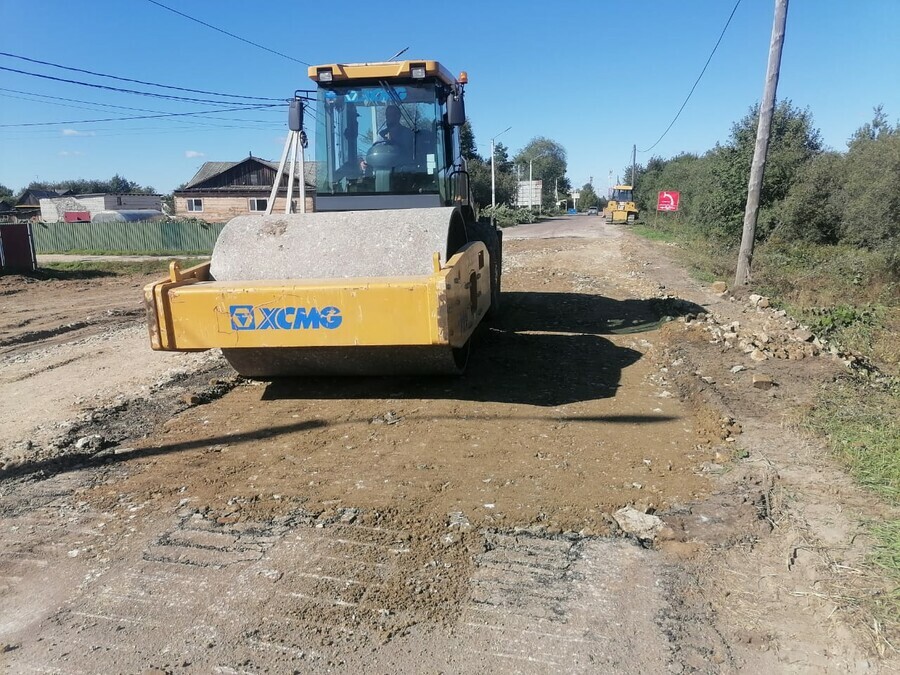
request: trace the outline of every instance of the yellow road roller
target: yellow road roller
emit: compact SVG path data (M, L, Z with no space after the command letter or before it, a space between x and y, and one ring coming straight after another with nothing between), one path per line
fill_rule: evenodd
M244 215L227 222L217 240L209 263L186 269L172 262L168 277L144 288L151 345L157 351L192 351L218 348L239 375L261 379L310 375L448 374L464 371L474 329L500 306L502 235L492 224L477 221L471 200L465 161L460 152L459 131L465 120L464 89L466 74L455 77L436 61L405 61L357 64L329 64L310 67L309 76L315 83L315 191L313 212L292 212L293 157L284 214ZM295 97L289 121L291 131L305 139L303 124L305 104ZM287 143L269 204L271 210L288 154ZM304 176L302 148L300 176Z

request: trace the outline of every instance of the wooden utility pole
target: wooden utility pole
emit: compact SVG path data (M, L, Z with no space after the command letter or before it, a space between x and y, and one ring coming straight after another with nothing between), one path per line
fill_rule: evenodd
M744 286L750 282L750 269L753 252L761 189L763 182L771 125L775 104L785 30L788 5L788 0L775 0L775 11L764 92L759 111L759 120L754 152L749 179L741 245L736 269L735 286Z
M631 174L631 184L633 190L635 187L635 177L636 155L636 145L633 145L632 165Z

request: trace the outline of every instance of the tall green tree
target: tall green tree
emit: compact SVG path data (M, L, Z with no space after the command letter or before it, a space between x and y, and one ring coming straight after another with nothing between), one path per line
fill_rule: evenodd
M585 210L591 207L600 206L600 201L599 197L596 193L592 184L588 182L583 185L580 191L577 206L578 210Z
M460 151L463 157L469 160L475 160L484 161L477 151L477 146L475 140L475 136L470 121L467 119L460 129Z
M745 117L733 125L729 140L723 145L718 145L705 156L709 177L702 194L696 195L696 216L707 231L730 240L740 236L759 114L759 104L753 106ZM765 174L760 200L760 212L757 228L757 237L764 238L778 226L781 215L779 209L803 166L822 151L821 133L814 127L811 112L794 106L789 99L777 103L774 113Z
M0 183L0 200L8 201L9 202L14 201L15 195L11 189L4 185Z
M845 205L840 227L840 237L841 241L871 248L888 248L895 251L900 265L900 125L890 125L883 116L883 112L879 107L871 124L861 128L850 141L844 164L844 184Z
M489 162L485 162L480 159L469 160L468 169L470 186L475 204L480 209L491 205L491 170ZM495 177L496 201L498 205L513 203L516 195L517 183L515 175L508 171L499 171L495 159Z
M494 156L495 170L506 173L511 173L514 169L514 165L512 161L509 157L509 150L502 142L495 142Z
M846 204L845 175L846 157L839 152L826 152L815 157L803 166L784 201L781 213L781 225L773 231L773 235L788 241L796 240L827 244L838 243L841 236L840 232Z
M566 176L567 166L567 154L565 148L554 140L544 137L535 137L521 150L514 156L513 163L521 168L521 174L522 180L528 180L530 162L531 166L532 180L543 180L543 193L542 200L545 208L554 208L554 188L556 184L561 193L570 191L571 186Z

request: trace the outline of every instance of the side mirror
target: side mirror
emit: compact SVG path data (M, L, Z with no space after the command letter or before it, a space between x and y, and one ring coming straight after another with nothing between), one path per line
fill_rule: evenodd
M298 131L302 130L304 113L302 100L295 98L290 101L289 106L289 115L288 126L291 131Z
M450 94L447 99L447 120L449 125L457 127L464 125L466 120L464 98L464 93L462 87L458 87L455 91Z

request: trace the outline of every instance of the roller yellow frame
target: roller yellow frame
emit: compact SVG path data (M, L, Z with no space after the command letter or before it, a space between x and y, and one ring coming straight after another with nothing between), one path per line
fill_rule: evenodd
M433 60L414 61L410 60L401 61L342 64L335 63L308 67L308 76L314 81L318 82L323 81L327 82L354 81L368 79L385 79L394 80L400 78L414 78L414 68L419 72L421 80L427 77L435 77L450 85L458 81L447 69L438 62Z
M438 252L433 255L433 274L401 277L222 282L209 279L209 262L182 271L178 262L171 263L168 278L146 285L144 292L152 349L164 351L195 351L213 348L332 347L416 345L445 345L457 348L464 346L490 306L489 254L482 241L469 242L442 267Z

